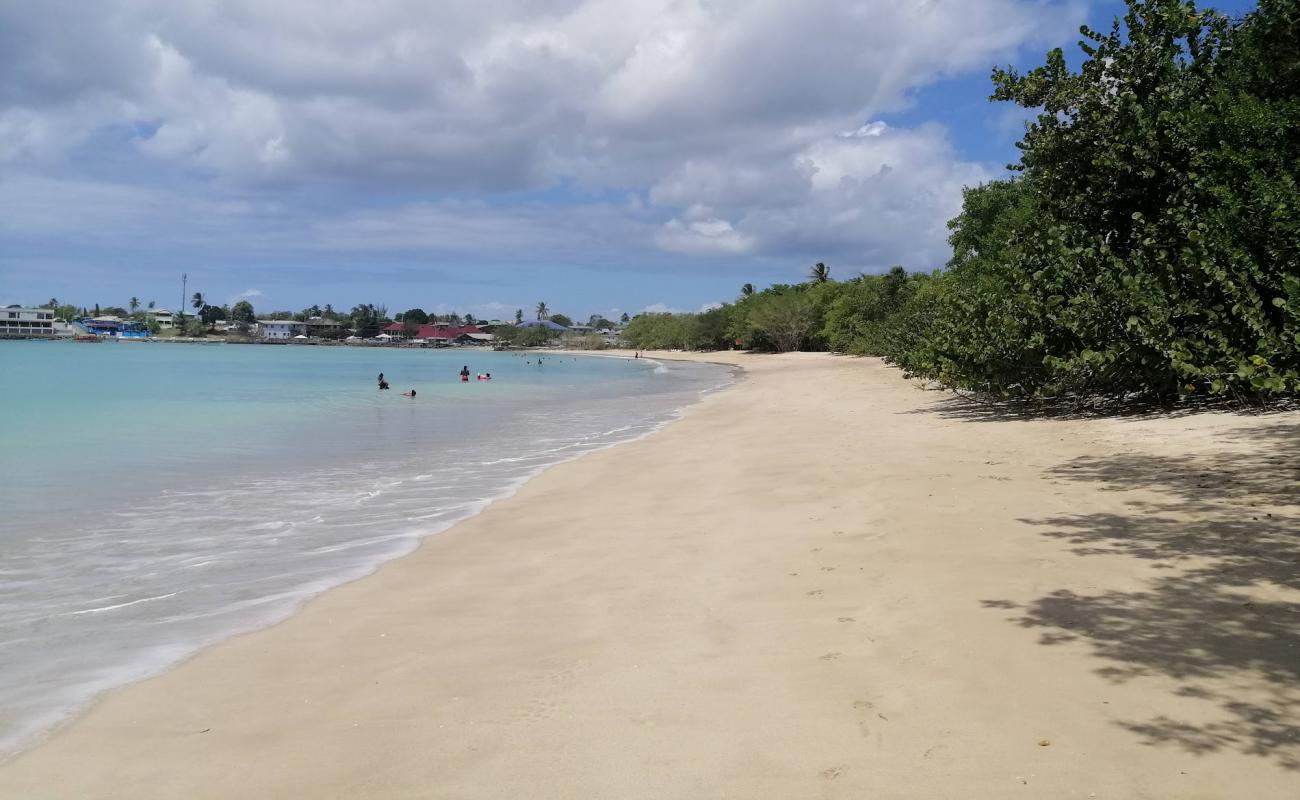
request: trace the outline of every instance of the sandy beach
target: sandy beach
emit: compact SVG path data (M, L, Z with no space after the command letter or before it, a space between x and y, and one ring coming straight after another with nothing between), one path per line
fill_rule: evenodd
M652 436L563 464L373 575L321 595L283 624L220 644L159 677L113 692L47 741L0 766L0 797L25 798L824 798L1293 798L1300 775L1300 412L1253 415L1214 413L1098 419L1018 419L920 387L878 361L814 354L697 356L739 364L745 376Z

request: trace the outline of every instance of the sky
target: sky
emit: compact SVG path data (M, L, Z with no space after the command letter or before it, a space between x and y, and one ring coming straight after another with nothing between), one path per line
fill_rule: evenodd
M961 188L1005 176L1028 112L987 101L993 65L1034 67L1053 46L1075 53L1080 23L1103 27L1125 7L1119 0L412 0L43 0L0 0L0 302L125 305L132 296L174 309L181 299L181 275L213 304L249 299L259 311L361 303L506 318L541 301L570 316L698 309L734 298L743 283L799 282L814 261L829 264L833 276L940 268L948 257L945 223L960 209ZM1214 6L1237 16L1254 3L1228 0Z

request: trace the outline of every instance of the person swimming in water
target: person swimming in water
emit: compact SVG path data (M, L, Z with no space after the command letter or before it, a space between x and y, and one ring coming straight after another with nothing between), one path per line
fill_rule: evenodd
M460 372L460 377L462 382L469 382L470 372L467 365L465 365Z
M409 397L413 398L416 397L417 392L413 388L407 392L400 393L405 397Z

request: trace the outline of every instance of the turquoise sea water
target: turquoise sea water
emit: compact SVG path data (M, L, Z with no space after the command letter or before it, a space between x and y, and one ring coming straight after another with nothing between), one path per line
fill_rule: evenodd
M290 346L190 345L150 343L0 342L0 739L0 753L13 749L108 688L154 673L206 644L282 618L313 593L361 575L508 492L548 465L648 433L731 376L724 367L611 358L593 358L479 351ZM495 380L462 384L456 376L463 364ZM375 379L382 370L393 389L378 392Z

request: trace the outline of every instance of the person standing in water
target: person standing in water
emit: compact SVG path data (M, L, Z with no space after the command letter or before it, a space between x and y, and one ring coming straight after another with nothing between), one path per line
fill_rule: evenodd
M468 382L470 377L470 372L467 365L465 365L460 372L460 377L462 382Z

